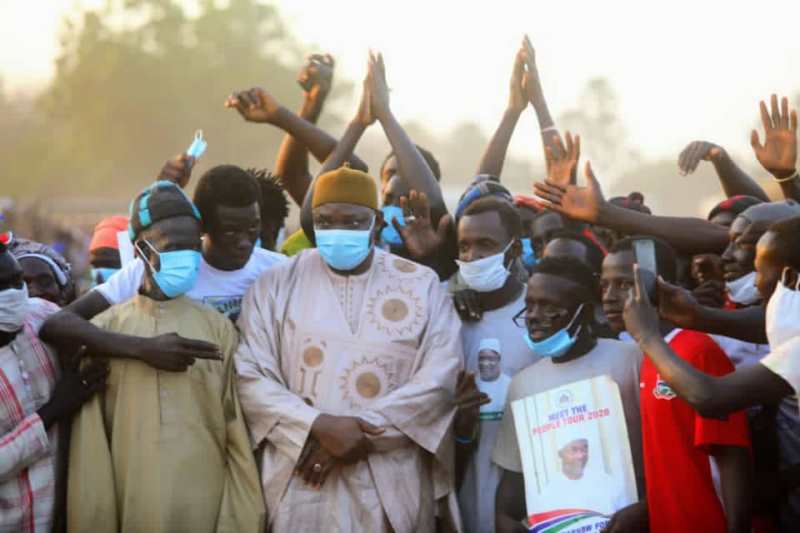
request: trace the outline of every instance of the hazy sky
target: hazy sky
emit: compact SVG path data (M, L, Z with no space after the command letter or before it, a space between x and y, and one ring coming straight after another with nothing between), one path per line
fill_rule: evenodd
M620 95L623 119L633 143L645 156L675 156L692 139L706 139L722 143L731 151L750 158L749 131L758 117L757 101L773 92L783 94L800 92L800 41L796 27L800 20L800 4L797 0L748 2L674 0L665 2L622 0L607 2L547 2L540 0L478 2L419 0L357 2L353 0L287 0L277 3L292 31L313 50L331 51L338 59L338 75L361 80L368 47L384 51L395 112L402 119L419 119L438 132L463 119L478 120L487 131L493 130L505 104L510 67L522 33L527 32L533 40L545 90L554 115L572 106L585 81L596 76L606 76ZM0 0L0 75L12 90L34 86L51 76L60 17L74 11L75 0ZM532 114L525 117L511 149L520 155L529 147L539 151Z

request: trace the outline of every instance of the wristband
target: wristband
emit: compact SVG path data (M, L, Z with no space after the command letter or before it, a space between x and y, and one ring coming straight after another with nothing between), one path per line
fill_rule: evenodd
M789 176L784 178L774 178L773 176L773 180L778 183L783 183L797 178L800 174L796 169L795 172Z
M544 133L550 131L557 131L557 127L553 125L551 126L546 127L542 129L541 128L541 133Z
M454 436L455 440L458 444L465 445L469 445L475 442L475 438L474 437L464 438L458 436Z

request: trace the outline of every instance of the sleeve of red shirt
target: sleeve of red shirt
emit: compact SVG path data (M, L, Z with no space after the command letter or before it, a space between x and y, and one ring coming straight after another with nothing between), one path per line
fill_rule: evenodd
M700 332L683 330L670 343L674 350L701 372L715 376L721 376L734 371L734 366L719 345L708 335ZM694 445L708 451L709 447L713 445L750 447L749 431L745 411L740 411L730 415L724 420L702 417L699 413L695 413Z

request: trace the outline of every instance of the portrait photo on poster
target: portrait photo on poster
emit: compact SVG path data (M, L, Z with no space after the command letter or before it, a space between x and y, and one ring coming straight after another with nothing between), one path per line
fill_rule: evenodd
M618 386L606 375L561 386L513 402L512 407L523 467L529 531L569 533L600 530L615 512L637 500L637 490L632 458Z

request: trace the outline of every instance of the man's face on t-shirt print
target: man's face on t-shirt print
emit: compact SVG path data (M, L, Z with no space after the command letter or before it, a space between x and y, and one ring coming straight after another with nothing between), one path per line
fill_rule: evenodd
M501 367L500 363L501 359L501 355L496 351L488 349L484 349L478 352L478 368L481 380L485 382L491 382L497 380L501 373Z

